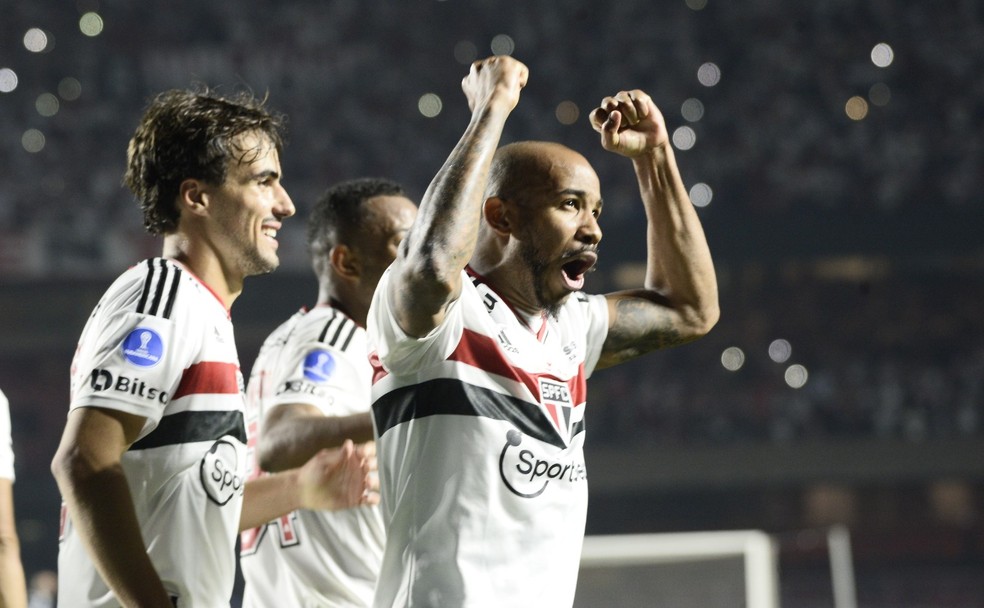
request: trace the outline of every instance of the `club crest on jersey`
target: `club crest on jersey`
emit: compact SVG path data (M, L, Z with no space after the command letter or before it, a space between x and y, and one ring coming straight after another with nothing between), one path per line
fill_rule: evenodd
M304 359L303 374L306 379L318 383L323 383L329 380L336 366L334 358L330 352L322 349L316 349L308 353Z
M216 441L202 459L200 467L200 474L202 485L210 500L219 505L224 505L230 501L232 497L243 492L244 483L243 474L240 470L238 452L235 446L228 441L221 439Z
M130 332L122 344L122 353L127 362L137 367L146 368L152 367L158 364L162 358L164 351L164 345L160 336L154 330L143 327L138 327Z
M572 410L573 406L571 394L569 386L565 383L542 377L538 379L541 402L558 432L565 442L570 440Z
M585 481L587 477L584 463L573 460L560 454L553 456L548 455L539 450L522 446L524 435L515 429L510 429L506 435L506 441L499 456L499 470L501 479L509 491L520 498L534 499L541 495L552 482L572 484Z

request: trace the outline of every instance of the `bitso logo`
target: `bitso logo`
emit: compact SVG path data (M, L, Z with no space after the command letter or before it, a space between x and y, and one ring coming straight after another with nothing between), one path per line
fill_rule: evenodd
M213 502L221 506L229 502L234 496L243 492L244 481L242 471L240 472L238 452L235 446L226 440L220 439L215 442L201 461L201 482L206 493Z
M114 377L109 371L101 369L94 369L90 376L90 385L93 390L99 392L112 390L116 392L128 394L164 404L168 403L168 392L149 386L142 380L120 375Z
M541 495L552 481L563 483L576 483L587 480L586 471L583 462L577 462L572 459L550 458L535 452L531 449L519 449L524 437L517 429L510 429L506 435L506 442L500 455L499 464L500 477L509 491L522 498L535 498Z
M163 341L153 329L139 327L130 332L123 342L122 347L123 355L127 362L142 368L152 367L158 364L162 357L164 349Z
M335 362L334 358L328 351L321 349L317 349L308 353L305 358L303 372L305 378L314 382L321 383L327 382L335 369Z

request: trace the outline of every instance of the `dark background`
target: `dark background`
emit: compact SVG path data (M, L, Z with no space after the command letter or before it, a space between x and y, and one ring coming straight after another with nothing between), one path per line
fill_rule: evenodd
M226 92L249 88L289 117L289 141L283 160L285 183L299 211L281 233L283 267L271 276L252 278L232 311L245 373L266 333L316 296L303 245L303 222L316 196L333 181L369 174L398 178L417 199L464 129L469 114L459 84L471 60L496 52L511 54L529 65L531 78L503 139L550 139L575 147L596 165L605 201L601 261L587 288L597 293L636 284L644 251L644 220L630 163L601 150L586 115L605 96L630 87L648 91L664 113L715 258L721 290L722 320L707 339L597 374L589 384L588 463L592 483L589 534L742 529L764 529L778 540L782 603L795 607L832 605L824 530L844 524L851 534L860 606L984 606L984 440L984 335L981 316L984 286L982 119L984 112L984 31L979 2L714 0L601 2L529 0L214 2L197 0L0 2L0 67L16 72L16 89L0 76L0 193L0 386L10 398L18 479L15 488L23 557L29 575L56 566L59 499L48 469L67 411L69 362L86 317L108 283L131 263L159 252L159 242L143 234L139 210L120 183L127 141L148 98L162 89L203 84ZM32 27L45 31L48 42L40 52L28 51L24 37ZM871 56L879 42L891 46L894 60L880 68ZM95 37L81 32L86 13L97 13L103 27ZM441 112L426 117L418 105L428 93L440 99ZM710 87L698 77L715 64L721 78ZM736 370L727 356L740 348L744 363Z

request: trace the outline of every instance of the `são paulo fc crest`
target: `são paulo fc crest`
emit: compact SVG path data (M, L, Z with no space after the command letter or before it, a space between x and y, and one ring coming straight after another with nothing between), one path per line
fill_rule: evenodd
M554 426L565 442L570 441L571 427L571 422L573 406L570 388L566 383L546 378L538 378L540 394L540 400Z
M122 346L122 353L127 362L137 367L148 368L157 365L163 357L164 349L164 344L158 333L151 329L143 327L138 327L130 332L124 340Z
M335 360L331 353L323 349L317 349L309 352L304 359L303 372L304 377L309 380L316 383L323 383L329 380L336 366Z

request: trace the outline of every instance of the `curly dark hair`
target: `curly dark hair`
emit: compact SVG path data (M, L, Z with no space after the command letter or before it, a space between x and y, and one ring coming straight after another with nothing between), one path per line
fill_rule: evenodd
M222 97L210 91L169 90L156 96L148 106L128 146L126 171L122 182L134 192L144 215L144 227L152 234L166 234L176 230L179 214L175 203L182 180L193 178L217 185L223 182L231 161L249 162L251 154L258 154L259 150L244 150L237 145L237 138L246 133L254 132L264 134L280 153L284 144L284 117L264 108L265 99L257 99L245 91L229 97Z
M375 177L366 177L340 182L328 188L315 203L307 222L307 242L315 272L320 273L327 263L328 254L333 247L340 243L357 241L365 224L366 212L363 202L378 196L407 196L404 188L398 183L390 179Z

